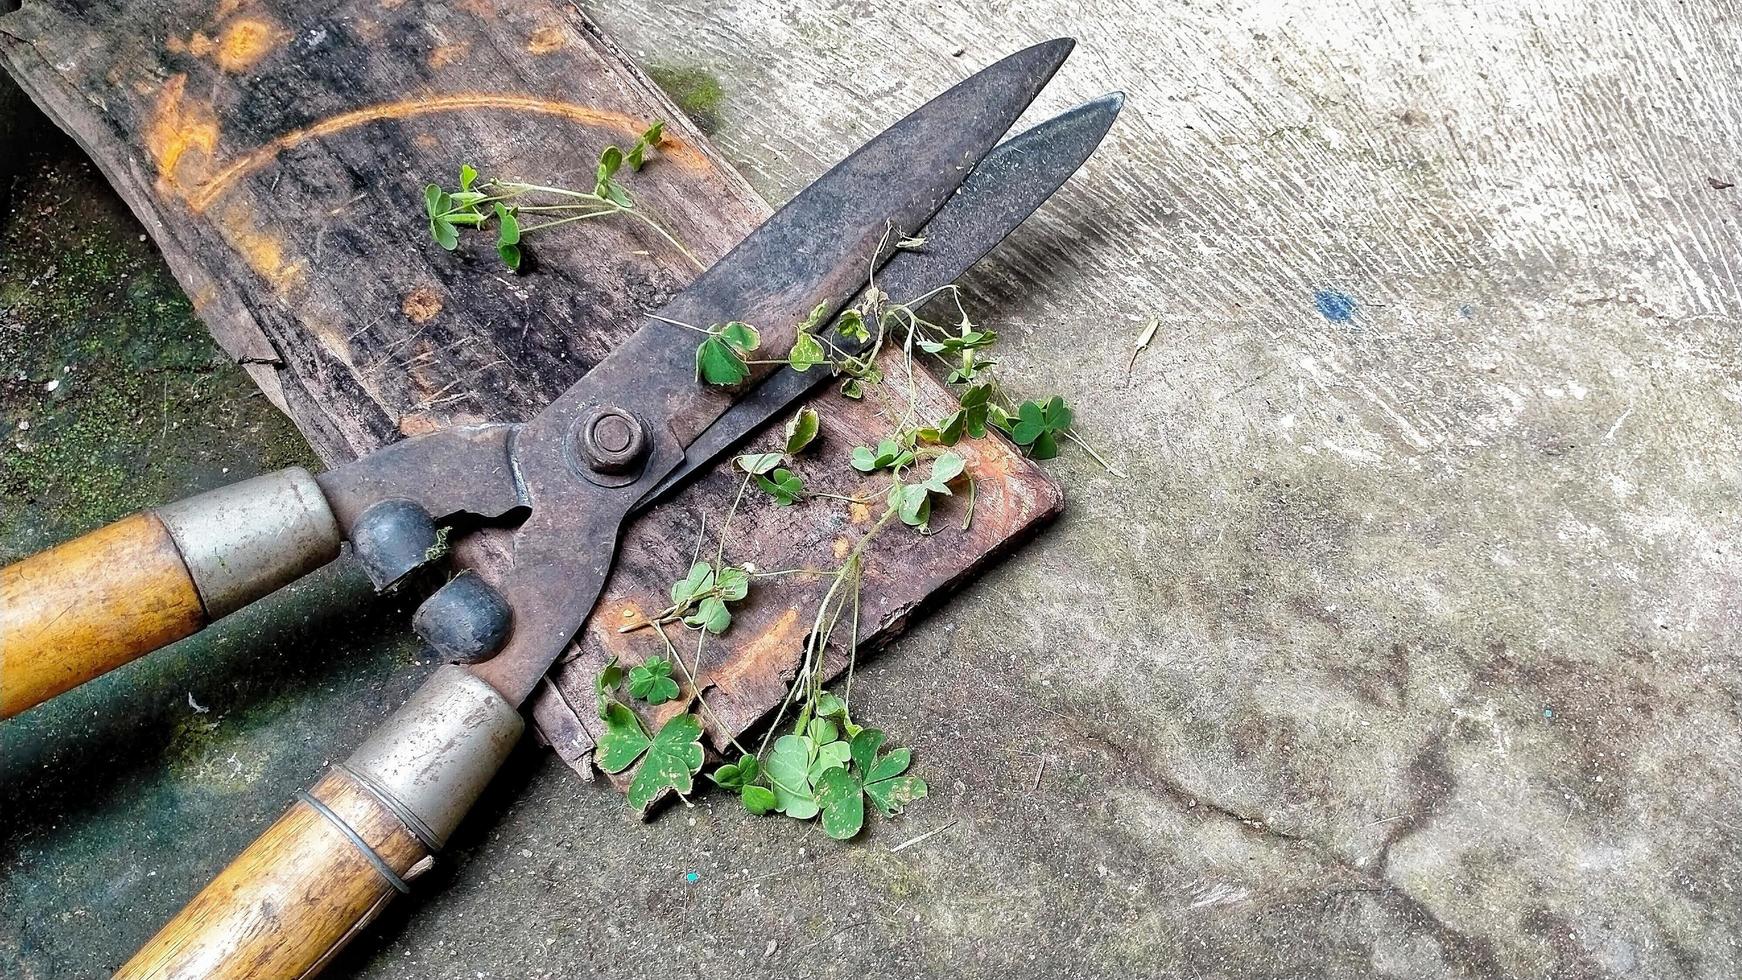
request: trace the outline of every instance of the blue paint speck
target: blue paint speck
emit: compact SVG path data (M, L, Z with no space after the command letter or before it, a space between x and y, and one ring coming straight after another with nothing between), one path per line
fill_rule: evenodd
M1459 306L1458 311L1459 316L1466 319L1473 318L1475 310L1471 304L1466 303Z
M686 882L694 884L699 881L700 877L699 873L692 871L686 874L685 877Z
M1552 720L1554 716L1552 709L1545 708L1543 711L1543 715L1545 719Z
M1331 289L1319 289L1314 294L1314 300L1317 310L1327 319L1336 323L1348 323L1353 319L1357 306L1355 299L1342 291Z

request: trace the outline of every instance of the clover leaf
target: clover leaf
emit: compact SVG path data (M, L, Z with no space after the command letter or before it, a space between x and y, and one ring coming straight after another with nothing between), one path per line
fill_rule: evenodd
M642 664L631 669L629 673L629 684L631 696L656 706L677 698L680 686L671 677L672 663L661 657L651 657Z
M717 568L706 562L696 562L685 577L672 585L671 594L675 614L682 616L686 625L703 628L717 635L730 626L731 615L725 603L740 601L748 595L750 576L747 570L731 566Z
M522 256L519 244L521 234L518 220L513 212L504 207L501 203L495 203L494 208L498 223L498 237L497 248L499 256L510 269L519 271Z
M616 656L612 656L605 663L596 678L595 687L599 716L605 719L606 705L611 702L610 692L615 689L622 679L623 673Z
M959 403L961 407L936 425L937 441L947 446L954 445L964 436L975 438L984 438L990 416L992 384L974 385L963 392Z
M760 766L755 757L747 754L742 754L738 762L721 765L709 774L709 778L718 785L727 789L737 789L756 783L760 774Z
M737 456L735 461L738 467L747 473L754 475L761 475L770 472L782 462L783 456L778 453L756 453Z
M785 429L785 450L788 455L796 455L809 446L817 437L820 431L820 415L815 409L806 407L799 410L789 421Z
M746 379L750 372L745 357L760 346L760 333L751 325L737 320L723 325L717 325L706 331L708 335L698 348L696 359L698 378L707 383L718 385L734 385Z
M808 819L818 814L818 807L813 796L809 773L815 745L803 735L785 735L775 741L766 758L764 767L776 802L774 809L796 819Z
M594 759L603 771L614 774L622 771L634 762L649 745L650 741L637 716L625 705L613 700L603 703L600 713L605 732L597 739Z
M879 442L875 450L862 446L853 448L850 459L851 465L862 472L870 473L885 468L897 468L911 463L915 457L912 451L904 447L900 441L894 438L887 438Z
M788 469L778 468L771 476L757 476L756 479L759 486L773 497L778 506L789 506L796 502L803 493L804 487L802 480Z
M865 729L853 739L850 747L851 767L839 766L826 769L815 781L814 798L822 815L822 827L830 837L843 840L855 836L864 826L864 798L868 797L887 818L897 815L905 804L924 798L929 789L919 777L903 775L911 762L911 751L904 748L877 755L887 736L879 730Z
M674 605L683 606L693 598L711 591L714 587L715 573L712 565L706 562L696 562L685 577L672 585L670 593Z
M835 326L836 330L842 337L859 342L863 342L869 339L870 333L863 314L854 308L843 312L837 320Z
M820 340L810 333L799 333L796 338L788 354L788 364L795 371L802 373L813 367L823 363L826 359L826 352Z
M688 626L703 628L716 635L723 633L731 624L731 615L724 602L717 596L709 596L701 600L694 612L683 619Z
M1057 437L1072 426L1072 414L1061 396L1055 396L1045 402L1031 400L1021 403L1014 424L1008 428L1012 441L1025 448L1031 457L1042 460L1054 458L1058 453Z
M659 143L663 135L663 121L657 121L640 135L624 159L633 171L639 171L644 164L646 151Z
M700 741L702 730L696 715L684 713L674 716L664 724L648 746L642 763L630 785L627 798L631 806L639 810L643 809L665 790L670 789L683 796L693 790L692 776L703 765L704 753Z

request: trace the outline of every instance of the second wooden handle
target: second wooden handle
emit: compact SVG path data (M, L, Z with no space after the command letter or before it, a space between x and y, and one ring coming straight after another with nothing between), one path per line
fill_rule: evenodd
M203 890L115 975L119 978L253 980L310 976L320 970L357 930L371 921L396 893L394 886L336 821L347 824L395 875L405 879L429 851L375 796L342 770L333 770L308 794L331 814L304 800L296 803Z
M0 570L0 718L9 717L201 628L207 622L200 595L170 533L159 518L144 511Z

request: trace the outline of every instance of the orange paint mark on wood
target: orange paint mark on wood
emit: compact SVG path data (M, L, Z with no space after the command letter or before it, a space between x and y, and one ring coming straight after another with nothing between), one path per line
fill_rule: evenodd
M845 559L852 549L853 546L851 541L845 537L838 537L832 543L832 552L837 559Z
M745 675L762 675L771 673L769 665L775 665L778 671L790 663L795 665L802 651L804 636L810 625L807 619L801 624L801 609L792 607L730 660L727 665L706 672L699 680L706 686L712 686L728 691L735 690Z
M216 61L220 68L231 73L239 73L251 69L290 37L289 33L272 21L261 18L239 17L226 26L215 47Z
M420 286L405 295L402 304L402 313L414 323L424 324L433 319L444 307L440 296L435 289L427 286Z
M545 55L562 49L568 45L567 36L561 27L553 25L540 26L533 31L526 45L526 50L533 55Z
M852 523L856 524L864 524L870 520L871 513L868 505L856 502L849 505L849 516Z
M281 292L303 281L306 275L306 263L300 260L287 260L284 243L279 237L258 227L249 208L239 205L234 205L225 209L216 223L223 233L226 240L234 247L251 269L276 291Z
M208 105L185 98L186 74L177 74L169 78L159 90L145 134L146 145L157 171L159 190L185 197L186 189L199 185L209 171L219 136L219 130L215 116Z
M281 153L302 144L360 126L388 120L400 120L426 115L473 110L522 112L558 116L584 125L613 130L631 139L646 129L647 121L609 110L519 95L482 93L456 93L380 104L336 115L310 126L294 130L229 162L186 199L195 212L204 211L243 177L271 163ZM712 170L706 158L697 148L669 136L660 143L664 161L699 175Z

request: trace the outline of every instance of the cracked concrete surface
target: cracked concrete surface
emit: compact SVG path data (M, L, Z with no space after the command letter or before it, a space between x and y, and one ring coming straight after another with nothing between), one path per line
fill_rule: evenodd
M1071 507L1059 525L917 627L854 681L863 714L915 746L933 798L843 847L810 828L751 818L714 793L643 826L613 796L530 749L521 754L417 901L400 903L335 969L369 977L752 976L1731 977L1742 971L1742 680L1738 490L1742 488L1742 293L1735 282L1737 95L1742 13L1733 6L1282 3L1126 4L636 4L607 0L583 5L632 54L705 87L716 141L768 197L781 200L896 113L1001 52L1055 33L1082 39L1042 111L1119 86L1132 98L1114 137L1081 177L968 280L1017 389L1064 393L1123 479L1070 452L1056 465ZM26 976L88 976L116 963L233 853L330 754L317 720L344 743L415 681L379 609L362 638L275 681L207 681L196 651L152 689L165 704L127 731L147 742L172 738L178 682L203 683L201 702L296 729L272 738L238 720L246 780L132 764L110 782L164 805L90 801L36 760L100 767L102 742L10 755L31 805L5 840L0 924ZM69 711L0 728L13 745L39 746L78 720ZM261 645L257 630L318 594L263 610L208 642ZM1151 315L1164 326L1126 383L1129 347ZM105 834L123 820L147 821L145 841Z

